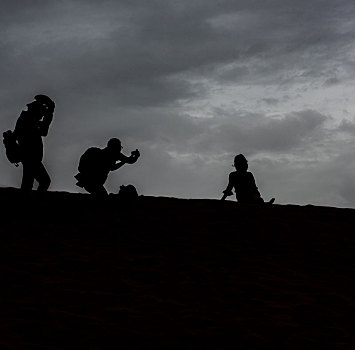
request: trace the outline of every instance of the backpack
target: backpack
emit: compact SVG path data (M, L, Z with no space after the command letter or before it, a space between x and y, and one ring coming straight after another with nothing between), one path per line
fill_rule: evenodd
M92 147L88 149L87 149L81 157L80 157L78 169L80 173L87 173L93 171L96 167L100 159L100 157L101 149L96 147Z
M11 130L10 130L3 132L3 141L5 148L5 152L7 157L9 161L17 166L21 161L21 154L19 145L14 134Z
M100 160L100 155L101 149L94 147L90 147L92 148L87 149L84 153L80 158L78 167L79 173L74 176L77 181L76 185L80 187L84 187L85 185L92 176L96 172L100 166L99 162Z
M121 184L120 189L118 194L118 198L124 200L133 200L138 198L138 193L136 189L133 185L130 184L126 186Z

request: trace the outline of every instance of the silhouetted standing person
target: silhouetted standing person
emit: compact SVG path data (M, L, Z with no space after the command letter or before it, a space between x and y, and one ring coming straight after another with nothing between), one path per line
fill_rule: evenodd
M123 166L125 164L132 164L136 162L140 155L139 150L132 151L130 156L127 156L121 153L122 149L121 141L116 138L112 138L108 142L106 147L102 149L95 147L90 148L81 156L78 169L79 173L75 177L78 181L76 185L83 188L91 194L103 196L107 195L107 191L104 187L104 183L106 182L109 172L116 170Z
M234 187L237 200L241 203L264 203L264 202L256 185L254 177L252 173L248 171L248 162L242 153L234 157L235 172L230 173L229 178L229 182L227 188L223 191L224 195L223 194L222 201L228 196L234 195L233 194L232 190ZM273 203L275 198L273 198L269 203Z
M43 156L43 146L42 137L47 136L49 127L52 121L55 107L55 103L46 95L36 95L35 100L27 105L27 111L22 111L16 123L14 135L18 143L23 167L23 174L21 186L21 190L31 190L35 179L38 183L37 191L46 191L50 184L51 180L42 162Z

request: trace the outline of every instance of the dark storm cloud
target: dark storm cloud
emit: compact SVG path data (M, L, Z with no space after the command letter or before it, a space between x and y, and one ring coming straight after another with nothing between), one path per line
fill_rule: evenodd
M340 124L338 129L339 131L348 133L352 135L355 135L355 121L343 120L342 121Z
M117 90L117 103L142 104L154 104L193 96L194 90L188 83L175 80L173 85L171 78L178 74L190 72L197 74L206 73L205 69L217 69L221 65L231 63L238 65L220 75L235 80L245 77L254 80L263 76L282 78L276 74L290 68L307 70L302 74L311 74L313 64L327 68L325 52L336 50L348 40L353 32L343 33L333 29L339 25L337 20L340 10L344 12L349 5L322 1L301 2L269 1L256 5L242 1L200 2L181 2L178 6L171 1L95 2L78 2L64 1L59 3L38 1L21 7L10 2L2 16L6 20L11 14L16 19L9 28L29 28L30 34L32 25L38 29L23 42L18 38L15 43L24 47L23 60L32 66L33 74L27 73L28 68L22 64L22 74L28 79L45 76L57 78L55 71L65 73L62 82L69 89L82 88L77 94L104 94L111 90ZM100 29L105 28L101 36L90 29L90 21ZM15 49L5 42L5 49L10 53ZM72 30L72 35L65 34L66 26ZM21 48L17 47L16 51L21 61ZM108 22L103 27L106 17Z
M266 98L262 99L262 101L269 105L277 105L279 102L279 100L274 98Z

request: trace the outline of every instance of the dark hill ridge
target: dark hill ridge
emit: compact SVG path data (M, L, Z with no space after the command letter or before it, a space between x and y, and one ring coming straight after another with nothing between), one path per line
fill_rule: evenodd
M241 206L232 201L191 200L157 197L141 197L135 202L124 204L113 197L98 201L87 195L58 192L22 194L16 189L0 189L1 214L0 315L0 349L158 349L265 349L279 347L287 349L355 349L355 263L355 210L308 206L278 205L257 207Z

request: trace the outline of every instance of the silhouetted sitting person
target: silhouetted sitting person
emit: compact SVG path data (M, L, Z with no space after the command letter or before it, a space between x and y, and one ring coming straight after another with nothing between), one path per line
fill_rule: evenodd
M236 197L239 203L252 203L250 204L264 203L264 202L256 185L254 177L252 173L248 171L248 162L244 155L238 154L234 159L235 172L230 173L229 178L229 182L227 188L223 191L224 195L223 194L222 201L228 196L233 195L232 189L235 188ZM273 203L274 199L273 199L268 203Z
M46 95L36 95L35 100L27 105L27 111L22 111L17 121L13 134L17 141L19 146L20 157L23 167L23 174L21 188L23 190L32 190L34 179L39 183L37 191L46 191L50 184L51 180L42 162L43 154L43 146L42 137L47 136L49 127L52 121L55 107L55 103Z
M136 162L140 155L139 150L132 151L130 156L126 156L121 153L122 148L120 139L113 138L108 141L106 148L102 149L95 147L90 148L81 156L78 169L79 173L75 177L78 181L76 185L83 188L91 194L103 196L107 195L107 190L103 187L110 171L117 170L125 164L132 164Z

